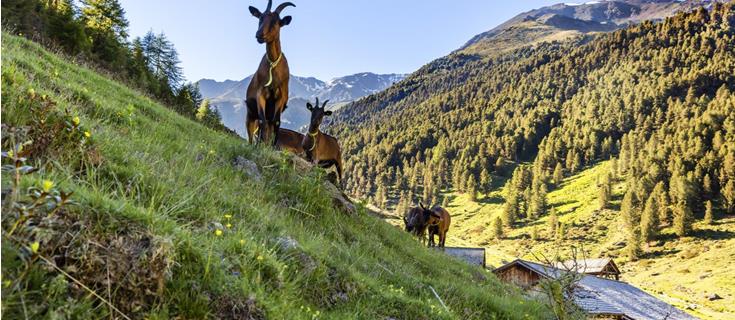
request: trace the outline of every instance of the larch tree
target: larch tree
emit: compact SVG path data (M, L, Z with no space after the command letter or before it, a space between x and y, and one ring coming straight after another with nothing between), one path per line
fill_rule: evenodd
M641 240L646 243L650 242L654 240L658 234L659 223L658 216L658 206L657 199L654 195L650 195L646 201L643 212L641 218Z
M496 217L493 221L491 227L492 234L493 238L498 239L502 239L504 235L503 228L503 223L500 217Z
M519 196L512 190L508 194L501 216L503 222L506 227L512 227L518 217L519 209Z
M556 166L554 170L553 175L554 183L558 186L561 184L564 178L564 174L563 169L561 162L557 162Z
M704 222L709 225L712 225L714 222L714 220L713 205L711 200L707 200L705 203L705 209Z

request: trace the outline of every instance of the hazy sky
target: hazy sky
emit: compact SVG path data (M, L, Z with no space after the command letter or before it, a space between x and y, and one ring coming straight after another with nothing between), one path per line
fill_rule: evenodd
M521 12L562 1L558 0L527 0L505 1L475 0L291 0L297 7L287 7L280 16L289 15L293 17L292 23L281 30L282 47L288 59L292 75L313 76L323 80L366 71L380 73L409 73L434 59L445 55L459 47L476 34L486 31ZM268 0L153 0L121 0L130 24L130 36L141 36L151 29L157 33L163 31L175 45L180 55L186 78L191 81L207 78L219 80L230 79L239 80L254 72L265 50L264 45L257 44L255 37L258 20L249 14L248 6L252 5L263 11ZM274 7L282 2L275 0Z

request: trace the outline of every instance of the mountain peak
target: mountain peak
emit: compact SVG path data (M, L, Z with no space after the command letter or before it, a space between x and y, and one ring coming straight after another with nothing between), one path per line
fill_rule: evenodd
M598 0L578 3L574 2L561 3L524 12L488 31L477 35L468 41L459 51L467 53L474 53L485 55L497 53L540 42L551 41L597 32L608 32L631 24L635 24L645 20L660 20L670 16L680 11L687 11L704 6L708 6L715 2L727 2L723 0Z

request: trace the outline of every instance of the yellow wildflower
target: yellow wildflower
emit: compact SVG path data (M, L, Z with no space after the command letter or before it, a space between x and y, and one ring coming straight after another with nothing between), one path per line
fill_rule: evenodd
M33 242L30 246L31 250L33 253L37 253L40 246L39 242Z
M91 133L89 131L85 131L84 134L85 137L87 138L91 137Z
M228 219L232 218L232 215L228 214L226 214L225 213L224 218Z
M55 183L49 180L44 180L42 183L42 189L44 192L48 192L53 188L54 184Z
M80 118L77 116L76 116L72 119L72 123L76 126L78 126L80 123Z
M244 239L240 239L239 243L241 244L239 245L244 245L245 244L245 240Z
M212 155L216 154L215 153L215 151L213 150L209 150L209 154Z
M223 231L219 229L216 229L215 231L215 235L217 236L221 236L223 233Z
M264 259L262 255L258 255L257 259L258 261L262 261Z
M227 228L232 228L232 224L228 223L226 225Z
M13 281L7 280L4 281L4 285L7 289L7 287L11 287L9 286L13 283L11 282Z
M10 150L7 152L7 156L10 158L12 158L14 154L12 150Z

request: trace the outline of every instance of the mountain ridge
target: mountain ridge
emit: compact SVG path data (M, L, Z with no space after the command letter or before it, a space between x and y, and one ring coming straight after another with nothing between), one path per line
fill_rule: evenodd
M310 113L304 108L307 101L313 101L317 96L321 101L330 100L330 109L335 110L348 103L382 90L404 79L406 75L402 74L377 74L369 72L363 72L356 74L334 78L328 81L323 81L313 77L304 77L292 75L289 80L289 98L288 107L282 116L284 127L294 130L301 130L309 121ZM217 108L221 115L224 124L242 136L246 135L244 124L245 113L244 105L247 89L252 75L240 80L230 80L218 81L210 79L202 79L196 82L203 97L210 100L211 104Z
M723 0L602 0L579 3L560 3L524 12L515 16L507 21L490 30L480 33L469 40L454 52L477 53L484 55L493 54L508 38L519 37L523 40L501 49L514 49L541 40L545 41L566 39L571 37L611 31L644 21L658 21L682 11L689 11L701 7L709 7L714 3L727 2ZM520 27L525 30L532 28L527 25L523 28L524 23L535 22L540 24L534 28L544 28L544 32L524 33L513 32L514 29ZM550 14L555 19L548 19Z

